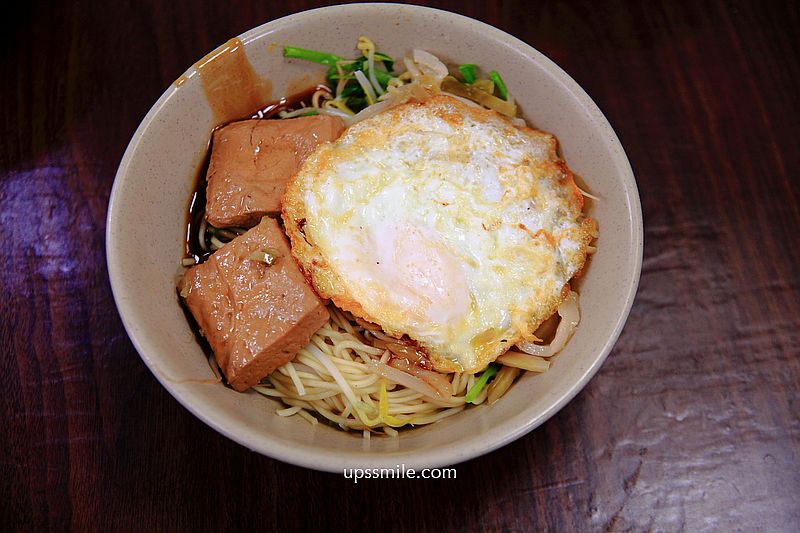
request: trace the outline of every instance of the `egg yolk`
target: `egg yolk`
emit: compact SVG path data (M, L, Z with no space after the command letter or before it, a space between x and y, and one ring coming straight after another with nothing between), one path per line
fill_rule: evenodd
M354 293L360 293L359 300L367 313L378 319L390 318L396 325L404 325L412 331L428 330L434 325L443 326L461 321L468 312L470 299L465 276L455 255L429 231L406 223L385 223L371 227L363 237L366 242L360 243L357 263L345 260L348 264L343 265L349 287ZM353 259L357 254L345 254Z

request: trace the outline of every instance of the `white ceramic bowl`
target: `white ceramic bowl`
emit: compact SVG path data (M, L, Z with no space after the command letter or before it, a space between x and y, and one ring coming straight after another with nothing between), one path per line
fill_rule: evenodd
M413 47L424 48L450 63L469 62L500 71L529 123L558 137L564 158L590 191L603 201L587 203L589 214L600 222L599 250L592 258L580 284L582 319L579 329L545 375L525 375L498 404L473 408L432 425L404 431L396 438L372 438L367 446L359 433L348 433L323 424L311 425L299 417L281 418L274 413L280 404L255 393L238 393L220 384L202 383L212 375L184 315L175 290L184 243L186 207L214 125L211 111L194 68L187 70L183 84L170 86L150 110L135 133L120 164L111 195L107 225L108 268L114 296L126 330L147 366L176 399L211 427L248 448L283 461L315 469L339 472L345 467L392 468L401 463L416 469L457 463L494 450L539 426L575 396L598 370L620 333L633 301L640 273L643 235L640 204L632 170L615 133L593 101L565 72L529 45L493 27L459 15L427 8L392 4L352 4L308 11L272 21L239 36L257 73L273 82L273 95L278 97L309 73L319 72L322 67L302 61L287 62L281 55L283 43L355 57L354 44L360 34L369 34L382 50L399 57Z

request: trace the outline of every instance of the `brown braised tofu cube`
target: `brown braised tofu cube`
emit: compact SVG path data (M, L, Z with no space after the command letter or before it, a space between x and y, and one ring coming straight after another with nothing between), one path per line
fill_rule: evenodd
M215 131L213 135L212 150L207 177L207 195L206 218L215 227L243 226L248 227L254 225L265 215L278 215L281 210L280 201L289 181L299 169L305 159L319 144L337 139L344 128L340 118L324 115L277 120L248 120L232 123Z
M190 269L184 274L179 287L187 305L213 350L217 361L231 386L238 391L243 391L254 385L278 367L293 359L297 352L308 343L311 336L330 318L323 303L307 282L291 255L288 241L275 219L264 218L261 223L216 251L205 262ZM254 257L264 258L263 251L276 258L271 266Z

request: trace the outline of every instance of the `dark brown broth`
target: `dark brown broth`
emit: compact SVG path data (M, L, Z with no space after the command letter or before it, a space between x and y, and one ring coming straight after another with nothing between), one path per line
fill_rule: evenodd
M303 107L310 107L313 94L319 90L330 92L329 88L323 84L316 86L272 102L247 115L216 126L211 132L206 154L195 178L195 186L189 201L187 212L185 251L185 257L192 257L196 263L203 263L211 254L212 250L203 250L200 244L200 231L205 213L206 205L206 199L207 175L213 143L214 132L225 125L242 120L248 120L277 119L280 112Z

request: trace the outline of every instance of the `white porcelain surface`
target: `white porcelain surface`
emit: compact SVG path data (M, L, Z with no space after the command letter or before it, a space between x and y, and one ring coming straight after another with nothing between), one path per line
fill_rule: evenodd
M108 213L107 244L109 274L117 305L127 331L142 358L166 389L195 415L220 432L254 451L297 465L340 473L344 467L393 467L422 468L457 463L498 448L537 427L575 396L596 372L617 340L633 301L641 267L642 235L641 210L634 177L620 142L598 107L566 73L532 47L494 28L459 15L421 7L386 4L353 4L304 12L265 24L239 36L257 73L273 81L273 96L277 98L304 76L324 69L311 63L285 60L280 53L285 43L354 57L357 37L365 32L376 41L379 49L398 57L413 47L421 47L452 63L470 62L501 73L529 123L558 137L564 157L589 190L603 201L587 203L589 214L600 222L599 252L592 258L579 285L583 318L576 334L545 375L526 375L494 406L480 406L433 425L401 432L399 438L373 438L367 446L359 433L347 433L320 423L314 427L299 417L281 418L273 413L280 404L254 393L240 394L220 384L202 383L212 376L204 355L196 342L180 306L175 289L183 247L187 203L213 127L212 115L193 67L187 71L185 84L169 87L145 117L128 146L115 179Z

